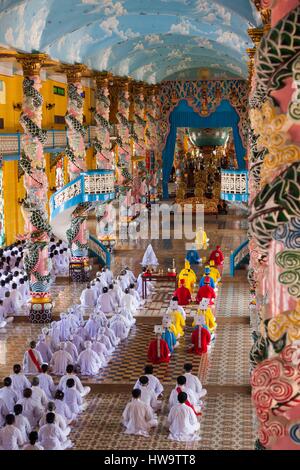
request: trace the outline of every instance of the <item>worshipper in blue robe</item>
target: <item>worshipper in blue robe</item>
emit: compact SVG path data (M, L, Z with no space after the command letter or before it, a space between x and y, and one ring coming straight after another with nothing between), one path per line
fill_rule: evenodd
M201 287L205 285L205 278L208 277L209 277L210 281L210 288L211 286L214 290L215 288L215 283L213 279L210 275L210 267L205 265L204 274L200 280L199 285L199 287Z
M175 334L170 330L170 328L172 323L170 319L165 319L163 322L164 329L162 335L162 339L163 339L167 342L170 352L173 353L175 346L176 348L177 342Z
M201 263L201 259L196 249L192 249L188 251L185 258L189 261L191 265L194 264L199 264Z

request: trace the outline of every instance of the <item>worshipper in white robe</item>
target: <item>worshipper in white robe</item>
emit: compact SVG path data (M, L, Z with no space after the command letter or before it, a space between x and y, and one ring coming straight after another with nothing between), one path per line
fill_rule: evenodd
M12 322L13 322L14 318L9 316L7 316L7 314L3 305L3 300L0 299L0 328L5 328L6 325Z
M53 321L50 325L51 327L49 331L49 345L51 349L52 352L54 352L58 350L60 346L60 329L59 322Z
M31 388L26 388L23 393L23 398L19 400L18 400L17 404L21 404L23 408L23 415L26 416L32 428L36 427L41 417L44 412L44 409L37 406L36 407L36 402L32 397L32 392Z
M103 327L103 334L105 334L109 339L113 347L115 347L120 343L120 339L116 336L114 332L110 327L111 326L107 325Z
M55 420L55 413L47 413L46 418L46 424L40 428L39 432L39 436L40 442L44 450L62 450L73 447L70 440L66 438L64 434L56 423Z
M82 397L85 397L91 390L91 388L87 386L83 386L79 377L75 374L73 365L68 365L66 369L66 373L60 380L58 387L58 389L63 391L64 393L66 390L66 383L69 378L73 379L75 383L75 387Z
M98 332L97 341L101 343L103 346L104 347L100 349L106 358L108 357L114 352L115 348L112 344L112 343L109 337L104 332L104 328L100 328Z
M18 286L16 282L13 282L11 288L11 290L10 297L13 309L14 315L22 315L22 307L24 303L23 298L21 294L18 290Z
M131 401L127 404L124 411L122 415L122 423L126 429L124 434L133 434L142 436L149 437L149 432L151 428L157 426L158 422L155 416L151 407L144 403L141 399L141 390L137 389L132 389L132 397Z
M145 251L141 264L143 267L152 266L158 266L159 264L158 260L151 244L149 244Z
M130 312L132 316L136 314L139 306L139 304L136 299L131 293L130 295L130 289L128 288L124 290L124 295L121 302L121 308L123 308L130 311Z
M85 404L81 395L77 390L75 386L75 381L73 378L69 378L66 382L66 387L64 400L69 407L71 411L72 412L77 415L78 414L86 410L87 406L86 402Z
M84 339L78 334L73 334L73 343L77 350L78 354L79 355L84 349Z
M114 284L109 284L108 290L108 294L111 296L112 300L112 301L116 306L116 307L120 306L120 299Z
M207 390L203 388L201 383L198 377L192 374L192 370L193 366L191 363L187 363L185 364L184 365L184 371L185 371L184 375L186 378L186 387L194 392L198 399L199 400L205 396L206 396L207 392Z
M101 363L101 367L106 367L110 358L110 355L109 355L105 346L100 340L94 339L92 342L92 349L99 357Z
M121 307L119 312L120 314L124 319L126 325L129 329L136 323L136 319L133 316L130 310L125 307Z
M69 321L67 313L63 312L60 315L60 321L58 321L60 334L60 341L63 342L67 341L70 335L71 326Z
M130 280L126 273L127 272L123 270L118 277L119 285L121 288L123 292L128 288L130 284Z
M3 303L2 304L4 311L4 316L7 317L14 315L14 309L13 304L11 300L10 293L9 291L6 291L2 300Z
M55 414L55 421L63 433L66 437L70 434L71 430L70 426L68 426L65 419L61 414L57 413L55 413L56 407L54 402L50 401L47 406L47 410L45 414L42 416L39 422L39 426L41 427L46 424L46 419L47 413L51 412Z
M81 305L85 308L90 308L90 309L95 307L97 303L97 299L95 295L95 293L91 288L89 284L88 284L86 288L86 289L83 290L80 297Z
M65 403L64 398L64 392L61 390L57 390L55 393L55 398L54 400L56 412L57 413L64 417L64 420L65 418L67 424L69 424L74 421L75 421L76 417L76 415L72 413L68 405Z
M0 431L0 450L20 450L24 443L20 430L14 425L15 421L15 416L12 414L8 414L6 417L6 425Z
M47 407L48 401L47 397L44 391L39 385L39 379L37 376L32 378L32 388L31 386L32 394L32 398L35 403L37 407L44 409Z
M143 275L145 274L146 270L146 268L143 268L142 272L139 275L137 279L137 291L140 296L144 295L143 294ZM155 289L153 284L151 281L147 281L145 285L146 295L149 296L152 294Z
M134 284L137 280L133 272L127 267L125 267L125 269L128 279L129 277L130 283Z
M200 412L200 408L202 404L199 400L197 395L190 389L186 386L186 377L184 376L180 376L178 377L177 378L177 384L170 394L169 402L169 406L170 410L174 405L176 405L178 401L178 393L180 393L180 391L185 392L187 394L189 403L192 405L197 413ZM179 388L180 390L179 392L178 390Z
M121 301L124 294L124 292L121 286L121 282L118 280L117 279L114 283L114 289L116 292L118 299L119 306L121 303Z
M171 440L188 442L193 441L197 441L201 439L198 433L200 428L200 424L192 408L185 404L188 398L187 394L184 392L179 393L177 398L177 402L171 409L168 416L168 422L170 425L169 429L170 433L168 437Z
M110 329L114 331L115 336L121 340L122 340L126 339L129 333L129 329L126 325L124 321L126 319L119 313L118 313L111 319L110 324Z
M65 349L71 356L73 360L73 363L77 363L76 362L78 358L78 352L76 347L74 343L73 342L73 338L72 334L69 338L69 340L65 342Z
M73 310L78 322L78 327L83 321L84 309L81 304L75 304L77 305L73 305L72 310Z
M14 407L15 422L14 424L20 431L22 435L23 441L24 442L28 442L28 436L31 430L31 426L29 421L27 417L23 415L23 408L21 404L16 404Z
M42 364L41 369L41 373L37 376L39 380L39 385L41 389L45 392L46 396L48 399L52 399L54 395L56 388L52 378L48 373L49 368L48 364Z
M100 281L100 282L102 286L102 288L104 287L108 287L108 284L105 271L103 271L101 272L99 277L97 276Z
M142 390L141 391L141 395L140 399L145 403L150 406L153 410L155 412L161 409L162 402L158 400L157 399L155 392L153 390L149 385L149 380L147 376L141 376L139 380L139 385L138 389Z
M7 414L8 416L9 412L7 405L3 399L3 398L0 398L0 427L2 427L5 423L5 419Z
M98 299L98 298L102 291L102 288L99 292L99 282L95 282L97 281L95 280L91 282L90 283L90 287L93 292L96 299Z
M39 437L37 432L35 431L33 431L29 433L29 443L24 445L22 450L36 451L37 450L44 450L43 446L38 442Z
M36 342L31 340L30 344L30 348L26 351L25 350L23 361L23 369L25 374L36 374L40 372L40 368L43 362L43 359L40 353L36 348Z
M145 301L143 300L135 287L133 283L129 285L129 293L134 297L136 301L138 306L137 308L139 308L144 305Z
M89 341L92 338L97 336L98 332L100 326L95 314L93 313L92 313L89 318L85 325L86 337Z
M46 336L44 334L40 334L38 337L38 341L36 346L36 350L40 352L43 362L44 363L50 363L51 359L53 354L46 340Z
M85 329L85 325L84 320L80 325L77 330L77 335L78 335L85 341L89 339L89 334L86 328ZM91 316L94 314L91 314L90 317L91 319Z
M112 283L114 278L114 277L113 273L106 265L103 269L104 276L103 276L107 284L108 285Z
M14 373L10 375L11 381L12 379L12 387L13 389L16 393L19 399L23 398L23 393L25 388L29 388L32 386L27 378L21 371L22 370L20 365L16 363L13 367L13 371Z
M68 364L73 364L73 360L71 355L66 351L65 350L65 343L61 342L60 345L60 349L53 354L50 364L50 366L54 375L63 375L65 372L66 368Z
M18 290L22 296L23 304L30 300L30 293L28 285L29 284L25 282L24 278L21 278L19 282L19 285Z
M108 293L108 289L107 287L103 287L102 294L98 297L97 306L104 314L110 314L115 312L117 306L116 305L113 301L112 296Z
M92 350L92 342L90 341L86 341L85 343L85 347L86 349L82 352L80 354L78 358L77 364L79 365L80 369L81 375L92 376L99 374L99 370L102 366L102 364L99 357L97 353Z
M10 377L6 377L3 381L3 388L0 389L0 398L3 399L7 407L9 413L12 413L15 405L18 399L18 395L17 394L14 390L12 386L12 380Z

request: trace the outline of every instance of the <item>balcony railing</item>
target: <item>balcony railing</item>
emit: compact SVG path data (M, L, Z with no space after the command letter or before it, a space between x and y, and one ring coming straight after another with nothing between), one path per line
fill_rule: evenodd
M247 202L249 197L248 190L248 170L221 170L221 199L226 201L230 201Z
M240 266L242 262L246 260L249 255L249 240L245 240L234 252L231 253L230 258L230 276L234 276L235 272L236 269Z

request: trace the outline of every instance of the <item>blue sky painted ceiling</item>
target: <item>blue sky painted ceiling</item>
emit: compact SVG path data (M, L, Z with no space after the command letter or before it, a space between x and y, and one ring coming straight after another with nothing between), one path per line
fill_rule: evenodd
M202 68L209 68L213 74L221 74L233 77L247 77L247 60L246 48L252 46L246 32L250 25L255 26L259 25L259 18L251 0L22 0L0 0L0 43L26 51L38 50L48 53L52 58L71 63L81 62L96 70L109 70L118 75L130 75L136 79L156 83L168 77L177 78L186 70L198 70Z

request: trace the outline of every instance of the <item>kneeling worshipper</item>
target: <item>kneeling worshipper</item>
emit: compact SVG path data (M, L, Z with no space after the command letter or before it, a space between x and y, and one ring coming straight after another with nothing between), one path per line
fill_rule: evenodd
M95 313L91 313L84 327L86 334L84 339L90 339L96 337L98 333L100 326L97 318Z
M177 297L178 299L178 305L182 306L183 304L184 306L189 304L192 298L191 297L191 293L189 289L185 287L185 279L181 279L180 282L180 287L177 288L173 295Z
M85 350L81 352L78 358L77 364L79 365L81 375L88 376L93 376L98 374L100 369L102 365L100 358L96 352L92 350L92 341L85 341Z
M171 318L164 318L163 321L163 326L162 339L166 341L168 345L170 352L173 353L175 346L176 348L179 344L176 339L176 337L173 330L174 330L174 325L172 325L172 323Z
M187 394L188 400L186 404L191 407L191 408L197 417L202 415L201 410L201 408L200 408L202 404L201 400L199 400L197 395L190 389L186 386L186 377L184 376L180 376L178 377L177 378L177 384L170 394L169 403L169 407L170 409L175 405L177 404L177 399L178 395L180 392L184 392Z
M126 288L124 292L123 299L122 297L121 304L121 308L125 308L125 309L130 311L131 315L132 316L136 314L139 306L139 304L135 297L130 293L130 289L128 288Z
M68 340L66 341L65 342L65 349L71 356L74 364L75 363L76 363L78 356L78 351L74 343L73 342L73 335L70 335Z
M64 375L66 368L68 364L73 364L73 360L71 355L65 350L65 343L61 341L60 345L60 349L54 353L50 362L50 366L53 374L56 375Z
M24 443L22 435L19 429L15 425L15 416L12 414L7 414L5 421L6 425L0 429L0 450L20 450Z
M198 397L200 399L205 396L206 396L207 392L207 390L203 388L201 383L198 377L197 376L192 374L193 365L191 363L188 363L184 364L184 375L186 378L186 384L187 388L191 389Z
M23 415L23 408L21 404L16 404L14 407L13 411L15 416L15 421L14 425L19 429L22 435L23 441L24 443L28 442L28 436L31 430L31 426L27 417Z
M145 301L143 300L135 287L135 286L132 282L129 286L129 293L134 297L136 301L138 306L137 308L140 308L143 304L144 306Z
M53 381L52 377L48 373L49 368L48 364L45 363L41 365L41 372L38 376L39 380L39 384L40 386L44 391L48 399L52 399L54 395L56 388Z
M149 380L147 376L141 376L139 380L139 387L138 387L141 391L141 400L152 408L153 411L155 412L161 409L162 402L158 400L155 393L151 387L149 383Z
M221 280L221 276L219 271L215 266L215 264L213 260L212 259L209 263L210 271L210 275L213 279L217 287L220 282Z
M8 413L12 413L14 409L14 407L18 399L18 395L17 394L12 387L12 381L10 377L5 377L3 381L3 385L4 385L0 390L0 397L4 402L6 405L8 412Z
M39 427L41 427L46 424L46 417L49 412L54 413L55 415L55 421L63 433L66 437L70 434L71 430L70 426L67 425L66 421L63 416L58 413L54 412L56 411L56 407L54 402L50 401L47 406L47 410L45 414L42 417L39 422Z
M192 266L194 264L199 264L202 262L201 257L200 257L196 248L196 245L194 245L191 249L187 251L185 259L186 258Z
M77 415L81 413L86 410L86 404L85 404L81 395L75 386L75 381L73 378L69 378L66 382L66 388L64 392L65 396L64 395L64 400L73 414Z
M40 442L44 450L62 450L70 448L73 446L72 442L68 439L58 426L56 422L56 414L48 412L46 416L46 424L41 427L39 431L39 436Z
M158 422L153 411L150 406L144 403L141 399L141 389L132 389L132 399L126 406L122 416L122 423L126 429L124 434L132 434L147 437L149 437L149 433L150 429L157 426Z
M145 251L143 258L141 263L142 267L153 266L158 266L159 264L158 260L151 244L149 244Z
M175 333L176 338L178 338L185 335L184 334L185 321L179 310L175 310L170 307L169 306L166 313L168 317L170 317L175 328L174 335Z
M82 397L85 397L89 392L90 394L91 388L88 386L83 386L79 377L75 374L74 367L73 365L69 364L66 368L66 374L62 377L61 378L58 387L58 389L63 391L65 394L66 388L66 383L69 378L73 379L75 383L75 387Z
M146 365L144 368L144 375L148 378L149 382L149 387L154 391L157 398L161 395L162 395L164 389L158 378L153 374L154 370L152 365ZM140 384L138 379L134 387L135 388L141 388Z
M51 349L46 339L46 337L44 333L43 333L38 336L38 341L36 346L36 350L40 352L43 362L44 363L50 363L51 359L53 354Z
M31 386L32 394L32 398L38 407L44 409L46 408L48 401L47 397L44 391L39 385L39 379L37 376L32 378L32 388Z
M88 309L88 308L92 309L96 306L97 302L97 298L96 298L94 290L92 290L90 284L88 284L86 288L86 289L83 290L80 297L81 304L83 307Z
M197 313L194 317L194 322L193 320L192 326L194 327L196 326L196 322L197 316L202 315L204 316L204 325L201 325L205 328L210 332L212 341L214 338L214 332L217 326L217 324L214 316L211 309L208 305L209 299L207 299L203 298L198 308Z
M148 349L148 359L152 364L169 363L171 355L167 342L163 340L160 333L158 333L156 337L156 339L151 340Z
M147 269L148 268L144 267L139 275L137 279L137 291L140 296L144 295L143 294L143 276L146 275L147 275ZM147 280L147 281L144 286L144 288L146 292L146 296L148 296L152 294L155 289L155 288L152 282Z
M44 412L44 408L37 406L36 401L33 399L32 394L32 389L30 388L26 388L23 392L23 398L19 400L18 399L17 405L18 404L22 405L23 409L23 415L26 416L32 428L35 428L37 425Z
M36 374L41 372L41 366L43 362L43 359L40 353L36 348L36 344L35 340L30 342L30 347L24 354L23 363L23 367L24 373L29 375L32 374Z
M213 260L215 264L215 268L216 267L222 276L224 261L225 258L220 246L218 245L217 245L215 250L212 251L209 257L209 261Z
M201 302L203 298L209 299L209 304L210 306L214 305L214 299L216 299L216 295L215 290L211 287L210 282L210 277L206 276L204 278L204 284L200 287L199 287L196 298L196 302L199 303Z
M114 352L115 348L114 343L109 336L114 333L111 330L110 333L105 333L105 328L101 327L98 332L98 337L97 335L96 341L101 343L103 347L101 351L104 355L106 359L107 358Z
M60 414L65 420L67 424L69 424L74 421L75 421L76 417L76 415L72 413L70 409L64 400L64 393L62 390L58 390L55 392L54 401L55 405L56 413Z
M168 423L170 424L169 431L170 433L168 437L171 440L187 442L196 441L200 440L200 437L198 433L200 429L200 424L195 413L191 407L188 403L188 395L184 392L180 392L177 396L177 402L171 409L168 416Z
M182 286L181 285L181 279L184 279L185 283L185 287L189 290L191 294L193 293L193 289L194 285L197 281L196 275L195 275L194 271L190 268L190 264L189 261L185 260L185 266L181 271L179 275L178 287Z
M199 287L202 287L205 283L205 278L209 277L209 284L214 290L215 288L215 284L213 279L210 275L210 268L207 264L207 266L205 266L204 273L200 280L199 285Z
M133 316L130 310L131 309L129 309L125 307L121 307L119 311L120 313L120 315L122 315L126 321L126 325L130 328L136 323L136 319Z
M121 340L121 341L127 338L127 337L129 333L130 329L126 326L127 324L125 317L123 316L118 312L111 318L110 323L110 329L114 332L115 336Z
M106 367L110 359L110 355L109 355L106 347L101 340L101 336L100 334L97 338L92 340L92 349L98 356L101 362L101 367Z
M39 441L39 437L38 432L34 431L33 431L29 433L29 443L24 445L22 450L27 450L31 451L44 450L44 449L38 441Z
M177 310L181 313L183 318L186 319L186 313L183 307L178 304L178 298L177 296L173 296L170 302L169 308L170 306L171 310Z
M3 301L4 300L0 299L0 328L4 328L7 324L13 322L14 318L7 315L6 311L3 305Z
M208 345L209 345L211 340L211 336L208 330L202 326L205 324L205 320L203 315L200 315L196 317L195 321L196 325L194 331L192 332L191 339L192 345L189 350L189 352L193 352L193 353L201 356L202 354L207 352Z
M113 302L112 296L109 294L108 289L107 287L103 287L102 292L102 293L99 297L97 303L97 308L100 308L103 313L106 314L111 314L115 312L116 310L117 305Z
M12 381L12 386L13 390L17 393L18 399L24 398L23 397L23 392L25 388L29 388L32 386L31 385L25 374L21 372L22 370L21 365L16 363L13 367L13 374L9 375Z

